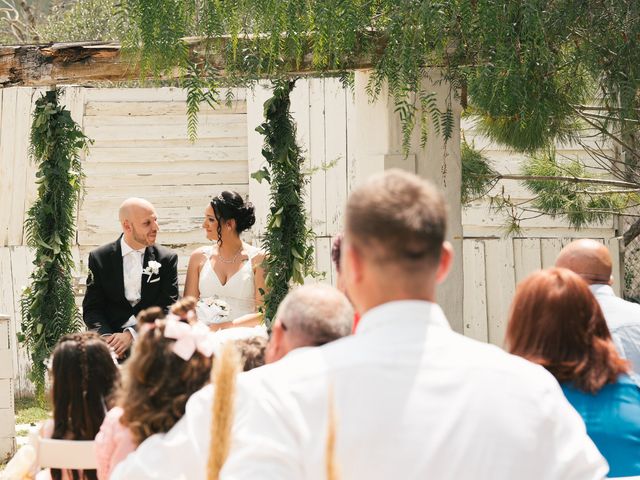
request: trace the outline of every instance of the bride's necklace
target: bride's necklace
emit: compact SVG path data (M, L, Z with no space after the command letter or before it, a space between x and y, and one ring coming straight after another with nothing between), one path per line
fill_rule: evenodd
M219 250L218 252L218 260L225 264L231 264L235 263L238 257L242 251L242 245L239 250L236 253L231 259L225 259L221 254Z

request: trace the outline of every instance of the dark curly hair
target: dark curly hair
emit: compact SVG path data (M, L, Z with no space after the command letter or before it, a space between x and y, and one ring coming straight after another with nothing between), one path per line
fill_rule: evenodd
M53 352L51 370L54 429L52 439L93 440L98 432L105 416L106 411L111 405L111 394L119 378L119 372L106 342L94 332L85 332L65 335L60 339ZM80 478L90 480L98 478L95 470L86 470L82 473L74 469L70 475L75 480ZM52 480L62 479L62 471L58 469L51 469Z
M237 192L227 191L223 191L221 194L211 200L211 205L218 224L217 230L218 238L218 243L221 244L221 221L235 220L235 231L239 234L248 229L255 223L255 217L254 206L249 202L245 202L243 198Z
M184 414L186 402L191 395L200 389L208 382L212 363L212 357L207 357L196 351L189 361L184 361L171 350L175 340L164 336L166 321L159 318L161 310L153 307L151 312L139 314L138 319L140 330L133 354L124 367L122 387L120 391L118 404L125 410L120 422L131 430L134 442L138 445L152 434L168 432Z

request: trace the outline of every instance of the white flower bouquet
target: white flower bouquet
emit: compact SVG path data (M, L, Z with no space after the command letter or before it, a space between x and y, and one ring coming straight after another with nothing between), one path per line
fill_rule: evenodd
M199 300L196 307L197 319L207 325L222 323L227 321L230 311L229 305L223 300L217 297L206 297Z

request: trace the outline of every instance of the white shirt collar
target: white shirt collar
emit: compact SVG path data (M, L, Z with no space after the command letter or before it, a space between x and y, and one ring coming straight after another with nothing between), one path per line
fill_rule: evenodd
M590 284L589 287L593 294L597 295L616 296L615 293L610 285L604 284Z
M436 303L419 300L399 300L382 304L367 311L362 317L356 329L358 334L376 329L394 323L393 318L402 319L420 319L433 325L450 329L450 326L441 308Z
M133 251L135 251L141 254L144 254L145 252L146 247L141 249L136 250L129 246L124 239L123 235L120 240L121 249L122 253L122 257L126 256L127 255Z

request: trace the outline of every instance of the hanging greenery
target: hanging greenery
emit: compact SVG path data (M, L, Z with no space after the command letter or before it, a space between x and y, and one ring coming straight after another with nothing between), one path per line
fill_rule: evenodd
M314 273L314 233L307 225L304 201L304 187L306 180L302 168L304 160L300 148L296 143L296 128L290 113L290 94L295 85L295 81L279 80L274 83L273 97L264 103L264 112L265 122L255 129L266 138L262 152L267 165L251 176L259 181L265 180L270 183L270 212L267 219L267 228L263 240L263 247L267 255L265 284L267 288L264 313L267 325L270 326L280 303L288 292L291 281L302 285L304 277Z
M58 340L62 335L80 330L81 320L75 301L72 286L72 273L74 266L71 249L75 234L75 220L77 204L82 190L83 176L79 153L81 149L86 148L88 140L72 118L70 112L60 105L60 90L53 90L45 93L36 101L31 130L31 155L37 166L38 197L28 212L25 227L27 245L35 250L34 268L29 286L24 290L21 300L22 320L22 340L26 342L32 361L31 379L35 384L38 397L43 400L46 368L45 363Z

